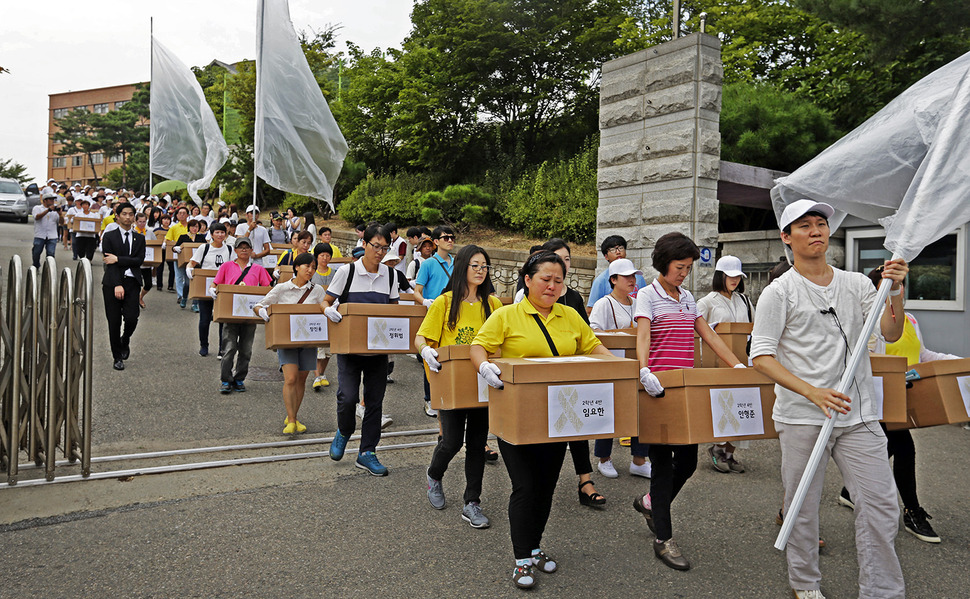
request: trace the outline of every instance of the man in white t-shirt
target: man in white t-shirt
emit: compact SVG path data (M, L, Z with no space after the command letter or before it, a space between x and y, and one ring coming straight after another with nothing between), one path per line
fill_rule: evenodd
M55 256L58 238L57 227L61 219L59 210L55 205L57 195L50 191L42 195L41 204L31 209L34 220L34 235L32 251L33 267L40 268L40 256L46 249L46 255L51 257Z
M247 237L251 240L253 248L252 259L268 269L274 269L276 265L275 257L271 253L271 244L268 231L259 222L259 208L251 204L246 210L246 223L239 223L234 233L234 238Z
M859 597L905 597L903 575L894 549L899 517L895 483L888 459L886 438L877 420L870 363L867 352L847 393L836 390L869 311L883 308L875 305L876 290L865 275L838 270L825 263L830 233L827 221L835 212L828 204L800 199L787 207L779 221L782 241L790 248L794 257L793 267L765 288L760 297L752 338L751 354L755 368L775 381L776 398L772 414L782 450L782 479L785 489L785 518L797 518L787 545L788 579L796 597L821 597L818 551L819 505L828 458L835 460L856 506L856 541L859 564ZM891 309L884 312L878 326L888 342L900 338L905 320L899 287L909 269L903 260L886 261L883 277L892 279ZM800 513L787 512L822 426L831 416L838 419Z

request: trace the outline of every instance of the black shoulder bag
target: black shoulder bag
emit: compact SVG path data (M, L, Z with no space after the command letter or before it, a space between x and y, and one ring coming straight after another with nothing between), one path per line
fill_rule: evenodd
M560 355L548 331L542 322L538 314L532 314L533 317L543 334L552 352L553 356L558 356Z

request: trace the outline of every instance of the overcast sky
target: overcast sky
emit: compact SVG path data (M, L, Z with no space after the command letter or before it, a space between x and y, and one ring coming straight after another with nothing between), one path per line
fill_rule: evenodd
M146 81L150 79L150 17L154 17L154 35L188 66L203 66L215 58L229 63L255 56L256 0L8 0L0 0L0 65L11 73L0 74L0 158L25 164L28 174L38 181L46 179L49 94ZM410 29L411 0L289 0L290 15L296 29L322 29L329 24L343 25L338 34L338 50L345 50L347 40L367 50L399 46Z

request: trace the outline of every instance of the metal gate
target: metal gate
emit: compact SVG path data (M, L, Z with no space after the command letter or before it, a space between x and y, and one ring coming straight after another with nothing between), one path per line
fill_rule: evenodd
M80 460L83 477L90 475L93 325L91 317L93 287L91 265L87 259L80 260L74 272L65 267L58 275L54 257L47 257L40 270L32 266L25 270L18 255L11 257L6 278L5 294L0 297L0 464L10 485L16 484L20 460L25 459L44 468L47 480L54 480L57 447L71 464Z

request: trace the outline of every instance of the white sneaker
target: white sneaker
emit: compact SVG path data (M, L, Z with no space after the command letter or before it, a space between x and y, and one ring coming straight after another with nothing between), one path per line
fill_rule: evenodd
M384 429L393 423L393 420L391 416L387 414L381 414L381 429Z
M425 413L430 417L437 417L438 413L437 410L431 408L431 406L430 401L425 401Z
M597 465L599 472L603 475L608 478L618 478L618 473L613 464L611 459L604 462L599 462Z
M365 409L363 405L359 403L358 403L355 408L356 412L356 417L360 419L363 419L365 411Z
M631 462L630 467L630 474L636 476L647 478L651 478L652 472L652 468L650 462L645 462L641 466Z
M793 593L796 599L825 599L824 595L822 594L820 590L797 590L793 589Z

